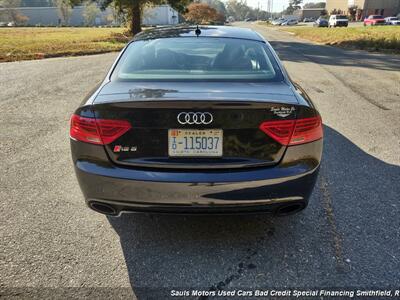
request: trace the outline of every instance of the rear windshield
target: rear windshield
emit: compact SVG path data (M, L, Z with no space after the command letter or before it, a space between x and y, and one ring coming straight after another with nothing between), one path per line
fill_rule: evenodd
M376 15L371 17L374 19L383 19L383 16L379 15Z
M180 38L164 38L151 40L137 41L130 44L122 56L112 76L112 80L198 80L261 81L282 81L283 77L276 61L264 42L230 38L182 37Z
M343 15L337 15L337 17L335 18L340 19L347 19L347 16Z

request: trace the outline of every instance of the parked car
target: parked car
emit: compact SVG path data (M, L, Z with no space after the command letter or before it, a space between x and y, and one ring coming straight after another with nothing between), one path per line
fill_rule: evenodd
M328 27L329 23L328 20L327 20L323 18L319 18L314 22L313 26L316 27Z
M347 16L343 15L331 15L328 22L329 23L328 26L331 27L347 27L348 25L348 20Z
M322 154L323 136L321 116L304 90L291 80L270 44L254 31L228 26L182 26L150 29L135 36L122 51L104 79L73 113L70 123L70 140L73 165L86 202L95 211L117 217L122 212L220 213L247 212L270 212L282 215L297 212L305 208L316 181Z
M291 20L286 20L280 24L282 25L280 26L291 26L296 25L298 24L298 20L294 19L289 19Z
M287 20L283 18L279 18L279 19L274 20L270 23L273 25L278 25L278 26L282 24L282 23L286 21Z
M308 22L315 22L316 21L315 18L311 17L307 17L303 19L303 22L307 23Z
M384 25L387 23L382 15L371 15L364 19L364 26L370 25L371 26L380 25Z
M385 19L385 23L388 25L400 25L400 19L397 17L388 17L386 18Z

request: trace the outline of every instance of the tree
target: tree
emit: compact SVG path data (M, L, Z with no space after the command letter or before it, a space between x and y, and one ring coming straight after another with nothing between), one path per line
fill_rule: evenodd
M248 6L246 1L244 0L228 0L226 3L226 16L228 16L228 19L232 20L238 20L236 21L247 19L245 18L256 19L267 19L269 15L271 18L272 14L273 13L267 12L258 8L253 8Z
M141 31L141 19L143 8L146 4L151 4L155 5L164 3L168 3L171 7L182 13L186 11L186 5L192 1L190 0L101 0L103 9L104 9L110 5L114 5L120 13L125 14L129 23L129 26L131 34L134 35Z
M290 0L289 3L289 5L286 10L286 14L291 15L292 15L295 10L301 9L301 6L300 6L302 2L302 0Z
M246 2L242 0L228 0L226 7L227 13L228 16L232 16L235 20L243 20L245 19L248 12L252 10L249 6L247 6Z
M289 5L291 5L295 10L300 9L301 9L301 5L303 0L291 0L289 1Z
M249 10L246 12L245 19L253 19L254 17L254 15L252 11L250 10Z
M211 7L215 9L221 14L225 16L226 14L226 9L225 5L222 1L218 0L202 0L199 2L204 3L208 4Z
M10 22L12 22L16 25L22 25L26 23L29 19L28 17L20 13L19 9L17 8L21 6L21 0L0 0L0 7L3 8L2 15L3 18Z
M91 2L87 1L85 4L82 16L83 15L85 22L86 25L93 26L95 23L96 18L99 13L100 13L100 9L98 7L96 3Z
M74 2L70 0L54 0L54 2L56 5L58 9L58 14L60 22L63 25L67 25L71 16L72 12L72 7L74 6Z
M326 3L324 2L312 2L304 4L303 8L324 8L326 7Z
M82 0L48 0L52 3L56 5L58 9L58 13L60 22L65 25L68 24L70 18L72 13L72 9L75 5L79 5L82 4ZM94 1L96 0L91 0Z
M350 19L351 21L355 21L357 17L356 14L357 16L357 12L358 8L357 5L353 5L349 7L348 10L350 17Z
M188 6L188 10L186 14L184 16L187 21L191 23L198 24L209 24L223 22L225 18L225 17L216 10L205 3L193 3Z

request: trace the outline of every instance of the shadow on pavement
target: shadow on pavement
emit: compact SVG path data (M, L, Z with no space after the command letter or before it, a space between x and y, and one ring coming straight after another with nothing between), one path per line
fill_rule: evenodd
M318 64L325 65L356 67L362 67L372 69L376 69L392 71L400 71L400 56L385 54L372 53L364 51L351 51L325 45L311 44L303 42L298 42L282 40L278 41L270 41L270 43L274 49L278 52L280 59L285 61L302 62L305 57L311 61Z
M127 214L117 218L109 218L110 223L119 235L132 287L138 299L165 299L172 289L199 288L207 290L227 290L237 288L248 289L290 287L356 287L389 286L399 283L398 272L400 266L398 252L400 248L399 187L400 167L388 164L366 153L334 129L325 126L325 143L323 162L319 180L307 209L296 215L278 218L266 215L198 216Z

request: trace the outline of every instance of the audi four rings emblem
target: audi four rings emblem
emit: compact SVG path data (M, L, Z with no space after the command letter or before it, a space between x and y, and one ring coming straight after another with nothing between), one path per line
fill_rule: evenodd
M177 119L180 124L190 124L188 125L197 124L205 124L205 125L209 124L213 121L213 117L211 113L207 112L182 112L178 114Z

